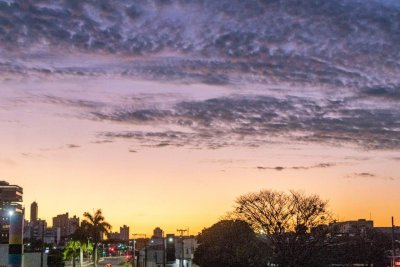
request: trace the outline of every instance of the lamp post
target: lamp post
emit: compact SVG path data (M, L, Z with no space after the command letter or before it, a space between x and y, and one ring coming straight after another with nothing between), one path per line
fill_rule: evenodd
M41 247L41 257L40 266L43 267L43 266L44 262L43 264L44 248L44 232L45 228L44 225L44 221L42 221L41 237L42 244Z
M394 218L392 215L391 219L392 227L392 260L391 265L394 266L395 266L396 249L395 248L395 231Z
M189 233L189 229L177 229L177 233L178 232L180 233L181 241L182 242L181 245L181 255L180 266L183 267L184 255L184 238L183 234L186 232Z

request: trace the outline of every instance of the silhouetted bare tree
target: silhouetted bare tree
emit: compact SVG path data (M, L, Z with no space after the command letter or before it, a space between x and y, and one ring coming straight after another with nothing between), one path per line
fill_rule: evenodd
M265 238L272 248L274 260L280 266L320 266L324 259L324 255L320 255L325 245L324 241L328 232L326 228L322 227L318 227L328 222L330 218L330 214L327 209L327 201L322 200L318 195L307 195L301 192L292 191L288 194L281 192L269 190L263 190L259 192L246 194L239 197L236 201L235 209L229 217L243 220L250 224L256 232L263 234Z

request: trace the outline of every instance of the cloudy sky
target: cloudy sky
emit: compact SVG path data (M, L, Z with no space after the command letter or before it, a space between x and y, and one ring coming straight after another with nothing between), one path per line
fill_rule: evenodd
M292 189L317 194L330 201L330 207L337 219L346 220L371 217L377 225L389 225L391 216L398 212L400 174L400 87L399 77L400 6L394 1L362 1L350 0L313 2L298 0L262 1L177 1L36 1L32 3L24 1L0 0L0 178L24 187L24 204L28 207L33 200L39 202L39 216L50 221L53 216L67 212L81 216L82 212L102 208L106 217L116 228L127 223L137 232L149 232L158 225L171 233L183 226L195 233L215 222L231 208L236 197L244 193L266 189L287 191Z

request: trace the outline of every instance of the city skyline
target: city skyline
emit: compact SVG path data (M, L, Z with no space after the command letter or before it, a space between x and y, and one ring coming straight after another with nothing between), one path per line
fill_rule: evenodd
M247 193L268 189L287 192L297 190L329 200L329 208L337 220L373 219L377 226L389 226L393 215L400 222L398 189L400 180L400 104L399 5L397 1L387 0L366 2L351 0L309 2L288 0L272 1L207 0L201 1L106 1L100 4L63 1L53 4L43 1L24 3L0 0L0 62L0 179L24 187L24 205L27 209L34 200L39 204L39 217L51 223L52 216L68 212L79 217L84 213L102 209L105 219L117 228L126 224L134 233L149 233L158 225L168 233L186 227L194 234L215 223L232 209L236 198Z

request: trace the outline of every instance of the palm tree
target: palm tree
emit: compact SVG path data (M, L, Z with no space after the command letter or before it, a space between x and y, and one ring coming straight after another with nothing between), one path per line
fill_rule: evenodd
M74 232L71 236L71 240L80 242L79 243L79 246L80 266L83 266L83 252L85 252L93 249L91 245L88 241L89 241L89 236L86 230L86 228L85 223L83 223L79 226L78 224L76 229Z
M73 267L77 266L76 265L76 259L79 248L80 250L81 244L80 242L75 240L72 240L68 242L63 252L64 260L67 260L72 259L72 263Z
M111 229L111 225L107 222L106 222L101 210L102 209L98 209L94 214L89 214L91 213L86 212L82 215L87 219L82 221L82 225L81 225L89 237L92 239L93 245L94 266L97 267L98 256L97 254L98 244L101 240L102 234L104 234L108 235Z

